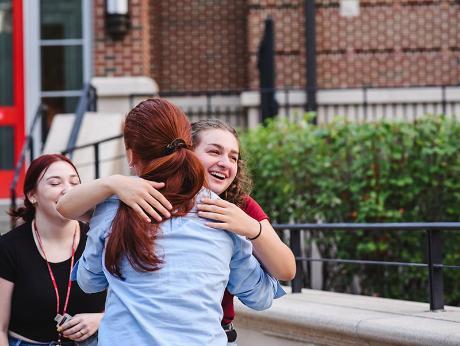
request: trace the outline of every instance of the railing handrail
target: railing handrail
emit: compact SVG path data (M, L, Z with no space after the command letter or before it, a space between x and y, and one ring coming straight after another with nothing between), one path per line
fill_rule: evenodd
M194 96L210 96L233 95L246 92L294 91L304 91L306 88L299 86L279 86L272 88L252 88L209 90L172 90L160 91L153 94L145 92L146 93L132 93L128 95L132 97L141 96L148 96L148 95L165 97ZM318 87L316 91L337 90L362 90L385 89L413 89L436 88L443 90L447 88L459 88L460 85L422 85L386 86L382 86L364 85L366 86L346 87L334 87L328 88Z
M94 146L96 146L102 143L108 142L114 140L119 139L123 137L123 134L118 134L120 135L117 135L109 137L96 141L77 146L74 146L70 148L64 149L66 150L61 151L61 154L66 155L72 153L73 151L89 147Z
M13 177L12 181L10 185L10 211L14 211L16 208L16 190L19 179L26 157L26 153L28 148L31 162L34 157L33 137L33 133L37 124L42 117L45 107L41 103L37 106L31 126L23 142L20 154L16 163ZM15 225L15 218L11 216L10 224L12 229Z
M406 222L404 223L315 223L293 224L273 224L273 228L277 230L289 229L292 230L415 230L419 231L428 230L460 230L460 222Z
M25 159L26 152L28 147L30 147L33 138L32 134L39 119L41 119L44 109L43 104L39 104L36 111L30 128L28 133L25 138L22 146L20 155L16 163L13 179L10 185L10 190L15 189L17 184L22 167L24 163ZM34 152L31 152L31 159L33 159Z
M443 265L442 246L442 231L455 230L460 230L460 222L408 222L406 223L320 223L316 224L312 223L298 224L273 224L274 229L279 231L288 230L290 233L290 246L295 256L296 261L297 273L296 277L292 281L292 291L295 293L301 292L303 285L302 281L303 269L301 263L305 261L311 262L315 261L348 264L371 265L414 267L428 268L429 298L430 308L431 312L444 309L444 293L443 268L460 270L460 265ZM301 251L301 230L315 231L328 230L346 231L351 230L384 231L398 231L402 230L411 231L425 231L427 236L427 263L388 261L347 259L337 258L336 259L303 257Z
M96 89L89 83L85 83L76 109L74 122L72 128L67 145L66 150L75 147L78 137L83 120L84 116L87 111L97 111L97 105L96 98L97 100ZM72 156L72 152L70 150L68 155Z

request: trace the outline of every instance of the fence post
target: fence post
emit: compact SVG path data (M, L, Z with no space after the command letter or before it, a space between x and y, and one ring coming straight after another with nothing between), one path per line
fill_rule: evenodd
M444 84L441 88L442 94L442 115L446 116L447 109L446 92L446 87Z
M442 267L438 267L434 265L442 265L442 230L428 230L427 233L428 257L429 283L429 293L430 309L431 311L442 310L444 309L444 301L443 276Z
M16 201L16 192L14 186L10 191L10 212L16 211L17 206ZM10 227L11 229L15 228L16 224L16 219L14 216L10 216Z
M99 153L99 143L95 143L94 146L95 165L95 179L98 179L100 176L100 170Z
M296 274L294 278L291 283L292 293L301 293L303 279L302 262L299 258L301 257L301 230L295 230L290 229L290 247L293 252L296 259Z
M29 148L29 155L30 161L31 163L34 159L34 141L30 133L27 140Z

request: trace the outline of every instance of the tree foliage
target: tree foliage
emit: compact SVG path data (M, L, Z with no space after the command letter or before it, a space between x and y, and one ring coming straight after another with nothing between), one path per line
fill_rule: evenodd
M428 116L413 123L395 122L385 122L361 124L338 121L330 124L314 126L306 118L292 123L285 119L276 119L245 133L241 138L254 184L254 197L270 215L273 222L281 223L328 222L411 222L460 221L460 123L444 117ZM353 259L374 259L392 261L425 262L425 237L423 232L407 231L386 232L368 231L347 232L335 231L311 234L319 245L323 256ZM329 290L353 291L353 282L358 282L360 293L426 301L427 271L419 268L387 268L371 266L349 266L326 265L325 270L325 283ZM445 263L460 265L460 232L444 232L445 244ZM445 270L445 288L447 301L454 305L460 302L460 271Z

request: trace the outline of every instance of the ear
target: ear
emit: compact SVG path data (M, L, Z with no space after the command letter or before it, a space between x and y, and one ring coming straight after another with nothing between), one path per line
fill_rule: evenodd
M133 153L131 149L126 149L126 153L128 162L128 166L131 168L135 167L134 166L134 160Z
M33 204L37 203L36 202L36 192L34 191L27 194L27 196L28 200Z

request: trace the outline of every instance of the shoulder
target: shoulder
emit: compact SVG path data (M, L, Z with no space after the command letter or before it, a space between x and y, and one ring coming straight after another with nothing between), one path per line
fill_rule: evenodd
M242 206L242 210L252 217L258 221L261 221L269 218L262 208L251 196L247 195L245 197L244 206Z
M19 243L26 240L30 235L31 229L31 224L29 223L25 223L13 229L0 237L0 246L3 245Z
M96 233L103 238L108 235L108 230L111 226L112 222L116 215L119 207L120 202L118 198L114 196L112 196L96 206L95 210L91 218L89 226L92 234Z
M218 195L207 188L203 187L198 193L196 196L196 197L198 201L202 198L216 199L220 199L220 197Z
M216 194L210 190L204 187L196 194L195 199L194 205L193 208L189 212L193 214L196 213L196 205L200 203L201 199L206 198L212 199L213 200L220 199L220 197Z
M81 234L86 236L87 232L88 234L89 228L89 224L85 222L79 221L78 221L80 229Z
M116 213L119 207L120 201L118 197L114 196L112 196L96 206L93 216L91 220L92 222L94 218L104 216L107 218L113 217Z

